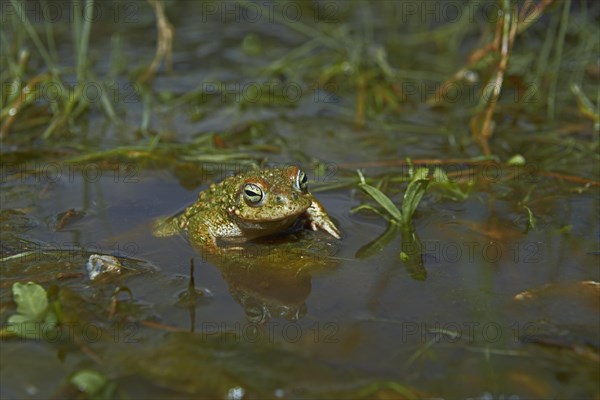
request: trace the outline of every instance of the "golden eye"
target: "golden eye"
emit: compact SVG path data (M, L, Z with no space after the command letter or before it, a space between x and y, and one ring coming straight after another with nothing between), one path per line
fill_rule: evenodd
M264 196L262 189L258 185L250 183L244 184L243 192L244 198L250 203L255 205L261 202Z
M308 186L307 183L308 179L306 175L302 170L298 170L295 183L294 182L294 187L298 190L302 191L306 191Z

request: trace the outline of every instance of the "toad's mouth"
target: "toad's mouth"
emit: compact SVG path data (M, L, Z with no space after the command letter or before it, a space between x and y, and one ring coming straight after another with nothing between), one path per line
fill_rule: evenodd
M292 210L287 209L285 213L272 213L266 214L258 213L254 215L241 215L237 213L233 213L233 215L239 224L249 223L260 224L258 223L269 224L276 224L289 221L291 223L293 222L308 210L309 206L305 207L298 207Z
M265 216L258 215L253 217L248 217L236 216L238 226L245 230L253 230L262 231L267 230L272 231L279 230L283 230L289 227L306 212L307 208L300 208L283 216L276 216L276 217L267 215Z
M252 239L282 233L287 231L295 225L296 221L301 220L297 217L295 218L286 218L275 221L258 221L260 222L245 221L238 224L239 227L243 233L241 234L247 239Z

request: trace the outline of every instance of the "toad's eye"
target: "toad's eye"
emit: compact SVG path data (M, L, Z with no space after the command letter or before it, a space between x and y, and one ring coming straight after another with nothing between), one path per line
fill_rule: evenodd
M262 190L257 184L248 183L244 185L243 191L245 200L250 203L255 205L261 202L264 196Z
M298 170L295 183L294 182L294 187L298 190L302 191L306 191L308 186L307 183L308 179L306 175L302 170Z

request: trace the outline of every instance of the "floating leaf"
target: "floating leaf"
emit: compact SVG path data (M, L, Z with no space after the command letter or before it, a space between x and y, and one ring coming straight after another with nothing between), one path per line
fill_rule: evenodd
M82 370L75 373L70 380L71 383L76 386L79 390L88 394L93 394L99 391L108 381L106 377L98 372L91 370Z
M36 321L41 320L48 307L48 302L46 292L43 287L33 282L29 282L26 284L15 282L12 289L14 301L17 305L17 313L31 321Z
M25 284L17 282L12 287L14 301L17 305L17 313L9 317L7 331L18 336L33 339L38 339L42 338L42 334L47 334L49 330L54 329L57 323L57 318L53 311L50 310L46 292L43 287L33 282L29 282Z
M82 392L87 394L88 398L95 400L106 400L113 399L115 393L116 385L108 380L109 379L97 371L84 369L77 372L71 377L70 382Z

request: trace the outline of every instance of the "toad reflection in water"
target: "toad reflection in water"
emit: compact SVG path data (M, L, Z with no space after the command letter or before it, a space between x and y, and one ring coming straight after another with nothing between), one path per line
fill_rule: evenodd
M212 263L220 267L234 297L242 304L250 319L257 322L273 316L294 320L300 319L305 312L305 300L310 292L311 282L309 270L332 265L333 260L330 256L335 246L331 239L326 240L316 235L309 235L303 229L306 225L314 231L321 229L334 238L340 239L340 232L328 215L324 208L308 190L306 173L294 166L286 168L277 168L252 171L228 178L200 193L198 201L187 208L180 214L155 222L154 235L159 237L170 236L182 231L187 233L188 240Z

